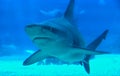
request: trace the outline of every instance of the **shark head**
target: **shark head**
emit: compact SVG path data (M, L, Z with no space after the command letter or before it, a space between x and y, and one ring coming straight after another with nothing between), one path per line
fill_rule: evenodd
M61 17L56 18L52 19L42 22L39 24L32 24L28 25L25 27L25 31L30 38L35 44L36 45L40 48L45 47L47 47L52 44L56 44L56 45L58 44L68 46L74 46L74 44L76 44L82 46L83 46L84 41L82 39L79 33L78 34L78 29L77 29L71 24L71 20L72 21L74 17L73 18L74 3L75 1L74 0L70 0L70 1L66 10L63 16Z
M49 40L49 42L55 40L56 34L55 35L52 31L52 28L51 27L47 27L40 25L42 26L40 26L36 24L31 24L33 25L29 25L25 27L25 31L32 41L35 43L37 42L37 46L39 43L40 46L46 44L44 43L48 43Z
M47 47L54 44L55 46L55 44L59 44L63 45L63 43L67 45L68 44L72 43L72 37L70 33L66 30L60 28L47 24L42 23L40 24L34 24L28 25L25 27L25 31L30 38L33 42L35 44L40 48L45 47Z

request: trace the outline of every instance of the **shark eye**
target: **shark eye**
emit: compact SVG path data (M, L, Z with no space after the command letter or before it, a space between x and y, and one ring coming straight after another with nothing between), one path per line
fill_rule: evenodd
M55 33L56 34L61 36L65 36L66 34L66 32L62 30L54 28L52 28L51 32Z
M59 30L50 26L42 26L42 28L50 31L54 33L58 32Z
M42 28L50 31L52 30L52 27L48 26L42 26Z

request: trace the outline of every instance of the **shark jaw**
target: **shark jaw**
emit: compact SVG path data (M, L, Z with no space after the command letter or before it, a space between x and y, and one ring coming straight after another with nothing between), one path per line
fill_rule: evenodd
M52 41L52 39L48 37L36 37L34 38L33 38L32 42L35 43L39 42L38 46L39 45L44 45L44 47L47 42L48 44L48 41Z

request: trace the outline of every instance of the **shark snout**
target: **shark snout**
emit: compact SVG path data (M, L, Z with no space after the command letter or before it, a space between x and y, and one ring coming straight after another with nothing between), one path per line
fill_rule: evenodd
M33 40L38 39L46 39L47 36L48 38L48 34L47 33L40 25L32 24L33 25L28 25L25 27L25 31L29 37Z
M37 35L43 33L41 31L41 27L39 25L31 24L33 25L28 25L25 27L25 31L27 34L28 35L31 37L33 37Z
M33 24L34 25L27 25L26 28L31 28L37 26Z
M28 25L25 27L25 31L28 32L35 32L42 29L41 28L39 25L33 24L32 25Z
M25 28L25 30L30 29L34 29L32 28L40 27L38 25L34 24L30 25L27 25Z

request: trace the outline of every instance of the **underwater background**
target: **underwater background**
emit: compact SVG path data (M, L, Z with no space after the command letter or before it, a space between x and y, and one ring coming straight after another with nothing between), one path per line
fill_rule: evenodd
M84 69L84 67L78 64L67 64L55 59L46 59L44 60L29 66L23 66L23 61L29 56L33 53L38 50L38 49L27 36L24 30L25 26L29 24L38 23L49 19L58 17L64 14L66 8L69 2L69 0L0 0L0 76L120 76L120 39L120 1L118 0L75 0L75 18L79 29L82 34L84 39L86 43L86 45L88 44L102 33L104 30L109 29L109 32L106 38L97 49L101 50L112 53L108 55L98 55L93 57L90 61L90 65L91 73L87 74Z

